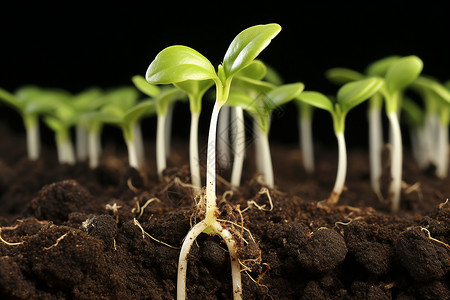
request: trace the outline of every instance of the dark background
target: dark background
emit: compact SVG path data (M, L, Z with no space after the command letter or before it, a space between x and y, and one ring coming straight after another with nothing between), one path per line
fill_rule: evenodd
M292 1L288 4L280 1L269 1L248 6L246 2L232 3L224 1L205 2L201 5L184 2L180 4L170 1L67 2L17 1L3 1L0 5L0 86L11 91L24 84L63 88L75 93L91 86L109 87L131 84L130 77L137 74L144 75L149 64L160 50L170 45L181 44L193 47L212 61L214 65L219 64L231 40L242 30L253 25L276 22L282 26L282 31L259 57L277 70L287 82L302 81L308 90L315 90L334 95L338 88L324 79L324 73L328 68L340 66L362 71L370 62L388 55L418 55L424 62L424 73L444 81L450 78L449 20L447 7L426 2L396 1L384 2L374 1L360 1L361 4L351 4L345 1ZM297 143L296 108L291 104L284 107L274 120L271 135L272 142ZM348 114L346 131L348 143L363 146L367 145L365 113L365 105ZM314 132L317 139L325 143L335 143L329 116L325 112L317 111L314 123ZM177 137L188 137L189 109L185 106L176 108L177 124L172 131ZM21 131L20 116L1 106L0 117L11 127ZM209 115L208 104L204 107L202 134L206 136ZM154 121L149 120L146 126L146 136L154 138Z

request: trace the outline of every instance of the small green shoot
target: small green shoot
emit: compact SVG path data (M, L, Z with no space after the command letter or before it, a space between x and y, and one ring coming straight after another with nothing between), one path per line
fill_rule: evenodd
M369 98L379 90L383 84L383 81L377 78L369 78L348 83L344 85L338 90L336 103L334 103L326 96L318 92L307 91L300 94L297 98L314 107L328 111L331 115L333 121L334 131L337 139L339 152L338 169L335 184L332 192L326 202L329 205L336 205L344 188L345 180L347 169L347 159L346 146L344 134L345 126L345 120L346 116L349 111Z

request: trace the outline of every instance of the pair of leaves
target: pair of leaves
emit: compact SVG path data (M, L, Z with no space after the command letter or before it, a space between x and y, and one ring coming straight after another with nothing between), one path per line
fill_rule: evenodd
M189 80L213 80L216 84L227 85L233 76L251 63L279 32L282 28L277 24L267 24L254 26L246 29L237 35L230 45L224 56L223 65L220 66L217 72L209 60L197 51L189 47L177 45L166 48L158 54L147 70L146 75L147 82L158 84L166 84L177 83Z
M298 97L298 99L314 107L328 111L332 115L334 119L340 119L335 121L335 125L340 124L337 129L335 126L335 131L343 131L343 119L350 110L369 98L381 88L384 82L381 79L373 77L374 78L369 78L347 83L338 90L337 97L337 102L333 103L329 98L321 93L312 91L308 91L301 93Z

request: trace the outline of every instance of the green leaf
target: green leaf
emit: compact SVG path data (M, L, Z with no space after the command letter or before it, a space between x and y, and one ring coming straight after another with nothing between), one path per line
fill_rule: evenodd
M138 91L133 87L126 86L124 87L120 87L114 88L110 90L106 93L102 102L106 105L111 105L115 106L123 111L127 110L135 105L139 96Z
M245 110L252 112L257 112L258 110L256 101L247 94L246 93L236 92L230 92L229 97L226 103L226 105L231 106L237 106L241 107Z
M155 101L151 100L147 100L139 103L127 111L123 117L123 123L128 124L132 124L134 123L142 117L147 114L152 113L156 113L156 105Z
M307 91L300 93L297 97L297 99L314 107L325 110L333 114L334 112L334 106L331 100L327 97L321 93L312 91Z
M12 94L5 90L1 88L0 89L0 100L8 105L12 107L20 112L22 111L22 107L19 103L16 97Z
M155 98L156 104L156 110L158 115L165 115L169 106L170 105L175 101L182 99L184 95L185 94L178 89L179 88L173 87L164 87L166 88L162 89L160 94Z
M266 74L267 70L266 66L259 60L254 60L247 66L241 70L236 74L236 77L244 77L256 80L260 80L263 79Z
M267 93L264 99L264 106L267 111L271 111L276 108L292 100L298 96L302 92L304 88L304 83L293 83L291 84L286 84L275 88Z
M230 78L253 61L269 44L274 37L281 31L281 26L277 24L267 24L265 25L257 25L246 29L237 35L231 43L224 57L223 66L226 78Z
M89 88L74 96L72 100L74 103L75 108L79 111L87 111L96 108L92 106L92 103L95 103L97 99L101 98L103 94L100 88L96 87L91 87L93 88Z
M393 63L400 59L400 56L394 55L393 56L389 56L378 60L370 64L366 69L365 73L369 76L374 76L385 77L387 71Z
M214 68L210 61L197 51L189 47L176 45L165 48L155 58L148 68L145 77L148 82L155 84L170 84L188 80L201 80L217 78L217 76Z
M347 112L354 107L358 105L369 98L380 89L383 84L383 79L373 77L373 78L364 79L352 82L346 84L340 88L337 94L337 101L341 107L341 108L344 113Z
M364 79L366 76L356 71L350 69L344 68L333 68L326 71L325 75L328 80L334 83L341 84L342 84L358 80Z
M423 63L421 59L416 56L407 56L399 59L391 65L388 70L385 77L386 83L386 88L388 93L393 94L400 91L405 88L409 85L418 77L421 72L423 67Z
M255 99L262 94L266 94L270 91L277 87L273 84L265 81L250 79L252 78L241 77L237 77L233 80L233 84L231 88L234 91L242 92L248 94Z
M266 75L264 78L266 81L275 85L278 86L283 84L283 79L281 76L273 67L266 65L266 70L267 68Z
M155 98L160 92L160 88L148 82L147 81L144 77L139 75L136 75L132 77L132 81L138 90L150 97Z
M411 85L412 88L421 90L426 89L434 93L438 96L443 100L449 103L450 103L450 93L449 89L440 83L436 80L423 76L419 76Z

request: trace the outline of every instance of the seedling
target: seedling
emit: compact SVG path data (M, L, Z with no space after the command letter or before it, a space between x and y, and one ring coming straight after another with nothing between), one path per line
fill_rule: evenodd
M221 64L216 71L210 61L194 49L184 46L173 46L166 48L159 53L149 67L146 74L147 82L158 84L170 84L182 82L188 80L213 80L216 87L216 99L212 113L208 138L206 185L206 207L204 219L191 228L184 241L181 250L178 269L177 292L177 299L186 299L186 279L187 257L191 247L196 238L200 233L217 234L223 238L227 245L231 261L231 265L233 285L233 299L242 299L242 292L239 259L235 240L230 232L217 221L218 208L216 202L216 141L217 121L220 109L227 101L233 76L251 63L279 32L282 28L277 24L253 26L239 33L231 43Z
M447 176L448 164L448 130L449 122L450 100L450 91L443 85L434 79L423 76L419 76L411 85L411 89L416 90L422 97L424 103L425 111L423 129L424 133L423 135L426 149L425 153L428 154L427 160L436 166L436 176L442 179Z
M311 174L315 171L314 151L312 131L312 123L313 117L314 107L301 101L297 99L296 103L298 110L298 121L299 135L300 145L302 153L302 160L304 168L307 173Z
M337 175L333 190L326 202L329 205L336 205L344 187L345 180L347 169L347 158L345 138L344 134L345 126L345 120L346 116L349 111L369 98L379 90L383 84L383 81L377 78L369 78L348 83L344 85L339 89L337 94L336 103L334 103L326 96L318 92L307 91L300 94L297 98L308 104L318 108L323 109L329 112L333 120L334 131L337 139L339 155Z
M54 109L55 107L55 100L57 101L63 95L55 93L51 93L48 89L43 96L43 89L32 86L26 86L19 89L13 94L3 89L0 89L0 100L17 111L22 117L26 131L27 147L28 158L31 160L37 160L40 155L40 139L39 116Z
M198 127L202 104L203 97L207 90L214 85L214 80L188 80L183 82L174 83L175 86L187 94L189 99L191 115L191 117L189 147L189 156L191 177L192 185L194 185L196 190L195 193L200 194L201 190L200 161L198 147Z
M230 97L230 101L228 105L235 106L240 106L246 110L253 118L255 122L255 139L257 151L261 151L256 155L257 161L257 165L261 166L260 172L262 173L264 182L266 183L268 187L273 188L274 184L273 170L269 144L270 116L273 110L290 101L297 97L302 92L304 87L303 83L294 83L280 86L272 89L265 94L260 94L255 98L253 98L247 94L241 94L235 93Z

